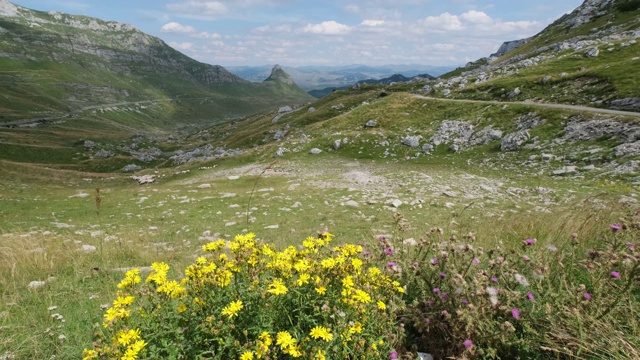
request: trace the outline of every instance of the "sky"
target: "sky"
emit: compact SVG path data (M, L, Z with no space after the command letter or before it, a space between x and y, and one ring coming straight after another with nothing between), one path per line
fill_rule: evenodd
M582 4L582 0L342 0L130 0L9 0L18 5L42 11L56 10L67 13L84 15L130 24L151 35L159 37L172 47L202 62L227 66L256 66L277 64L296 67L310 65L338 65L361 64L365 65L412 64L439 66L457 66L490 55L505 41L520 39L534 35L561 16Z

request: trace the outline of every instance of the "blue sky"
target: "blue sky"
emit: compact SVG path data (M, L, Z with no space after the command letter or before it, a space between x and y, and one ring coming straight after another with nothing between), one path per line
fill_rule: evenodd
M368 1L342 0L307 1L303 0L15 0L9 0L15 4L38 10L53 10L96 17L130 24L147 33L159 37L178 50L202 62L227 66L280 64L285 66L361 64L370 65L398 64L459 65L488 55L496 50L502 42L532 36L556 19L580 5L582 0L375 0Z

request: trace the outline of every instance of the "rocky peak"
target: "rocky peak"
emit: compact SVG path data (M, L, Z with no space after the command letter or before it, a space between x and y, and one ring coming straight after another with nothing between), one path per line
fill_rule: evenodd
M17 16L18 14L18 7L6 0L0 0L0 15L5 16Z
M294 83L293 79L289 74L284 71L280 65L276 64L273 68L270 75L265 81L275 81L284 83L289 85L293 85Z
M570 13L560 18L555 24L566 24L571 29L578 27L593 20L593 19L607 14L608 9L615 0L585 0L583 4Z

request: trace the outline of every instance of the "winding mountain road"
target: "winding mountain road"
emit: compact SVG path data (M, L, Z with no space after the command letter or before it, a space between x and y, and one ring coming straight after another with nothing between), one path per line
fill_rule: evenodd
M505 105L515 104L522 105L562 109L569 110L584 111L588 112L606 114L627 116L640 117L640 112L635 112L625 111L606 109L596 108L584 106L548 103L539 103L531 101L517 102L507 102L495 101L477 100L457 99L439 98L423 96L423 95L414 94L413 96L420 99L440 101L474 103L484 104Z

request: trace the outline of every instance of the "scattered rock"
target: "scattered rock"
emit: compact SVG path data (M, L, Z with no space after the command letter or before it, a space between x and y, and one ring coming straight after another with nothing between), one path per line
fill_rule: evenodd
M338 150L340 148L342 141L340 139L333 141L332 147L334 150Z
M501 151L516 151L525 143L530 139L530 135L527 130L523 130L515 133L511 133L506 135L502 140L501 145Z
M211 184L207 183L205 183L200 185L197 187L201 189L211 188Z
M278 112L281 113L289 112L293 111L293 109L292 107L287 105L288 106L283 106L279 108Z
M334 104L331 108L335 110L339 110L344 108L346 106L342 103L338 103L340 104L335 105Z
M360 205L359 203L353 200L350 200L345 203L344 202L344 206L351 207L359 207Z
M39 288L47 284L46 283L45 281L32 281L27 285L28 289L34 289Z
M613 150L615 155L619 157L634 156L640 155L640 141L638 141L631 143L627 143L616 146Z
M518 96L520 93L521 95L521 91L518 87L516 88L507 94L508 97L511 98Z
M116 154L111 151L103 149L101 149L94 154L95 157L102 158L106 158L116 156L114 155Z
M131 176L132 179L138 181L140 185L148 184L153 183L155 182L155 178L154 175L145 175L141 176Z
M377 121L375 120L370 120L366 122L364 126L366 128L372 128L377 126Z
M322 150L317 148L314 148L309 151L309 154L312 154L316 155L322 153Z
M392 201L391 200L390 205L391 205L396 208L398 208L404 203L401 200L397 199L396 199Z
M529 113L520 116L514 120L517 122L517 130L523 130L532 129L537 127L546 123L546 120L542 118L535 113Z
M283 114L279 114L277 115L272 119L271 123L275 123L279 121L283 116Z
M544 77L542 81L543 81L544 84L548 83L552 78L553 77L548 75Z
M87 244L83 245L82 245L81 249L86 253L92 253L96 251L97 250L96 246L90 245L85 245Z
M309 107L308 112L311 113L315 112L317 110L313 107Z
M555 155L549 154L542 154L541 159L544 161L550 161L554 159L555 157Z
M625 111L629 111L640 112L640 97L636 97L632 98L627 98L614 100L609 103L609 107L613 109Z
M273 137L273 139L277 141L282 139L287 135L288 131L289 130L278 130Z
M430 154L430 153L434 148L434 146L430 144L426 144L422 146L422 151L426 153L426 154Z
M138 171L144 169L140 166L135 164L131 164L124 166L122 169L123 172L133 172Z
M564 175L573 174L577 173L577 169L576 166L565 166L565 167L553 171L552 174L552 175L557 176Z
M93 149L96 145L95 141L87 140L84 143L84 147L88 149Z
M451 90L447 89L445 89L445 91L444 89L442 93L443 95L444 96L449 96L451 94Z
M402 140L402 144L412 147L417 147L419 146L419 142L422 137L420 136L407 136Z
M227 177L230 180L236 180L240 179L240 176L236 175L231 175Z
M276 157L280 157L284 155L285 149L281 148L277 149L274 155Z
M279 227L279 225L269 225L271 226L266 226L265 229L278 229Z
M599 53L599 49L596 47L597 48L593 48L586 51L585 56L589 58L591 58L598 57Z

